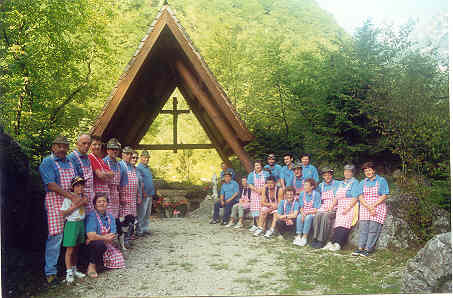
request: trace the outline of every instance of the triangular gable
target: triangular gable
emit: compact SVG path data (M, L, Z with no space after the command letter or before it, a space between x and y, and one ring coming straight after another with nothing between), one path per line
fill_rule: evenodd
M109 138L114 137L118 138L122 144L137 147L141 140L175 88L178 87L224 161L230 154L237 154L245 168L251 171L251 166L248 156L243 147L253 139L253 135L249 132L244 123L240 118L224 91L211 72L169 7L164 5L152 25L111 94L91 131L93 135L101 136L105 141Z

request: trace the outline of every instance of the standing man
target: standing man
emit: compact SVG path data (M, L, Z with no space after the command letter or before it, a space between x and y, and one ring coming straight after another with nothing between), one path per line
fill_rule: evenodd
M140 161L136 168L140 176L142 176L144 184L144 194L142 203L137 206L138 218L138 225L137 232L138 236L142 236L144 234L151 235L149 224L150 217L151 213L152 203L152 198L155 194L155 189L153 183L153 176L148 165L150 156L148 151L145 150L140 153Z
M270 153L267 158L267 165L264 166L264 169L270 171L271 176L274 176L277 181L280 182L280 172L282 168L279 164L276 163L276 158L274 153Z
M238 202L239 186L237 182L232 179L232 173L226 171L224 177L225 181L221 188L220 195L220 200L214 204L214 211L213 218L210 223L213 224L218 224L220 216L219 215L219 209L224 208L223 220L221 224L223 225L227 225L231 214L231 210L234 204Z
M82 200L87 204L87 199L79 196L71 192L71 181L76 175L74 167L66 156L69 146L69 142L65 136L57 136L53 142L52 147L52 154L44 159L39 167L39 171L44 184L46 193L45 200L45 207L47 215L48 230L49 234L46 241L45 254L45 265L44 269L48 284L53 284L57 283L57 264L60 252L60 249L63 237L64 219L60 211L65 197L69 198L73 204L77 204Z
M91 136L86 133L81 133L77 139L76 148L73 152L68 155L68 158L72 163L75 169L77 176L84 178L83 196L88 200L88 204L85 208L87 214L94 209L92 203L93 198L94 199L94 194L93 172L90 161L88 157L88 153L91 143Z
M283 190L284 193L287 186L293 186L294 175L293 168L294 167L292 154L291 153L287 153L283 155L285 165L280 171L280 183Z
M314 179L316 183L319 183L319 177L318 172L316 167L311 164L310 163L311 159L309 154L308 153L304 153L301 155L302 169L302 174L305 180L310 178Z
M303 172L302 170L303 166L302 163L297 162L294 168L294 175L293 182L292 184L296 191L296 198L298 198L301 192L302 193L304 190L304 184L305 178L302 173Z

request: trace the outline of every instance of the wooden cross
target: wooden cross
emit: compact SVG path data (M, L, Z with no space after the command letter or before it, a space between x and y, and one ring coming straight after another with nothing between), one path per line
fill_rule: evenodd
M173 97L173 109L171 110L162 110L161 113L164 114L169 114L173 115L173 152L176 153L177 151L177 137L178 133L177 132L177 127L178 115L181 114L185 114L190 113L190 110L178 110L177 105L178 107L178 102L177 97Z

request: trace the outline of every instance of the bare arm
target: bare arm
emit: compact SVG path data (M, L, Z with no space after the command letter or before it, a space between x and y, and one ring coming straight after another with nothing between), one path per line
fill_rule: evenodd
M49 191L58 193L59 194L64 197L68 198L74 203L78 203L78 202L83 199L79 196L73 193L65 191L63 188L54 182L50 182L47 186L49 190Z
M63 217L66 217L70 215L71 214L82 205L83 205L83 201L79 201L78 203L73 203L71 206L71 207L66 210L60 210L61 213Z
M101 240L106 241L110 241L115 238L115 234L111 233L103 235L100 235L95 232L88 232L87 235L88 240L90 241Z
M238 194L238 192L235 192L226 202L228 203L235 199Z

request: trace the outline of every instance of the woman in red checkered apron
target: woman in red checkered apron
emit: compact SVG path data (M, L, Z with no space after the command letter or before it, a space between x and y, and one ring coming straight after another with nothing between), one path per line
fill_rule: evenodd
M90 160L94 174L93 184L95 193L102 193L106 194L108 199L110 200L110 191L108 186L110 182L113 178L114 174L105 162L103 161L102 156L103 155L101 150L102 144L101 139L96 136L92 136L91 152L88 156Z
M138 183L138 179L135 168L133 168L130 164L128 165L124 160L120 161L120 162L125 169L127 169L128 182L127 186L121 187L121 192L120 199L122 203L120 209L119 216L122 217L129 215L136 216L136 205L137 199Z
M322 176L324 181L321 184L321 206L318 211L313 220L313 237L311 245L314 248L319 248L323 247L326 243L330 235L335 218L336 208L333 204L335 195L338 185L338 181L333 179L333 169L329 167L325 167L321 169Z
M355 167L352 165L345 165L344 170L344 174L345 180L340 182L335 196L334 205L337 205L336 217L334 227L334 233L331 241L326 244L323 249L334 251L340 250L346 243L352 225L354 214L354 208L358 200L359 186L359 182L353 176Z
M111 242L105 242L106 247L106 251L103 255L103 259L104 265L106 268L117 269L124 268L125 264L123 256L120 250L113 246ZM99 224L101 228L101 234L104 235L110 233L110 228L112 223L110 217L107 217L108 221L108 227L104 226L104 225L101 220L99 215L96 211L96 216Z
M259 216L261 207L261 198L263 189L265 185L265 182L269 174L267 171L263 171L262 161L258 160L254 162L254 168L255 170L248 175L247 182L248 185L251 190L250 201L250 211L253 218L253 224L249 231L254 232L258 229L257 224L257 220Z
M116 219L119 218L120 202L120 190L119 192L121 175L119 163L110 156L107 156L104 160L107 164L112 170L114 174L113 178L109 184L109 188L110 196L107 209L109 213L111 213Z
M360 208L359 219L359 239L358 248L352 255L360 255L367 256L374 251L376 242L379 236L387 214L387 207L385 201L389 192L387 181L382 177L376 174L374 162L367 162L362 167L363 170L366 177L360 184L359 191Z
M94 209L93 204L92 206L92 201L94 197L93 171L91 165L86 167L83 163L77 150L74 150L74 155L78 160L81 166L83 173L83 177L85 181L84 185L83 194L88 200L89 203L85 206L86 212L87 213Z
M296 219L296 236L293 243L299 246L305 246L308 241L308 236L310 232L312 226L313 220L319 209L321 205L321 198L319 192L315 191L316 186L316 182L313 178L309 178L304 180L304 190L299 196L299 200L300 212Z
M266 226L267 220L268 215L276 212L279 201L282 199L283 193L280 187L276 186L277 182L275 176L270 176L266 178L266 182L261 198L261 204L260 213L258 221L258 228L253 235L258 236L266 230Z

